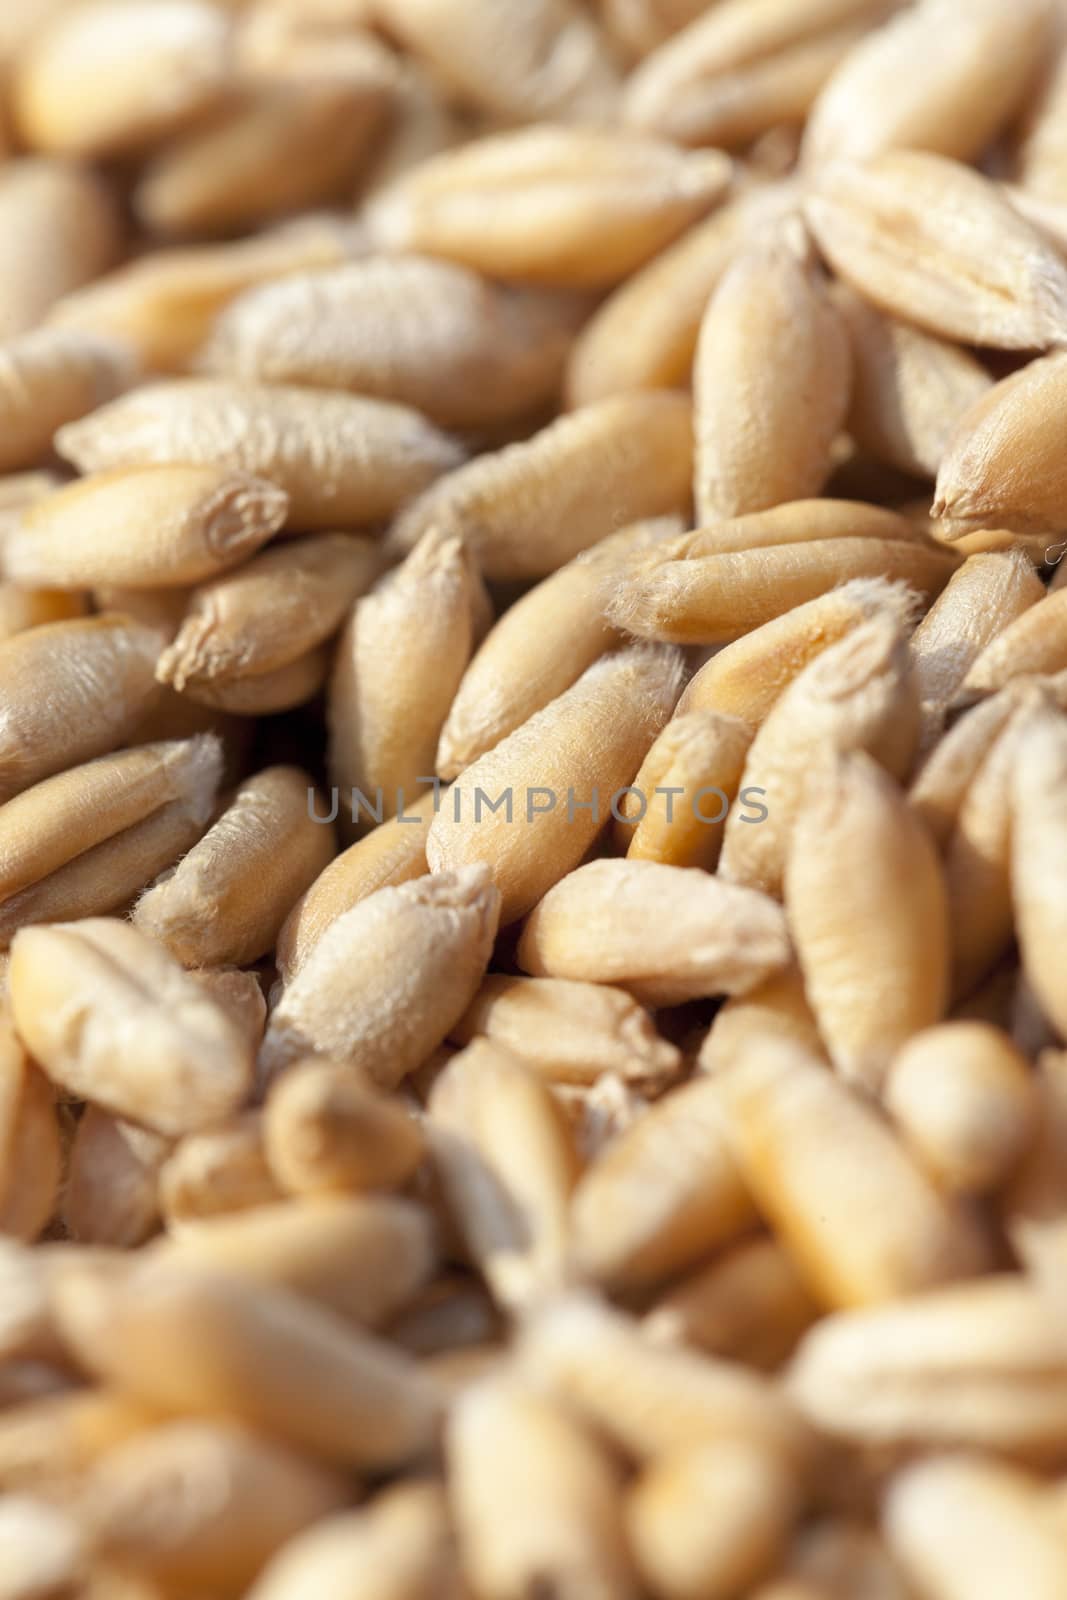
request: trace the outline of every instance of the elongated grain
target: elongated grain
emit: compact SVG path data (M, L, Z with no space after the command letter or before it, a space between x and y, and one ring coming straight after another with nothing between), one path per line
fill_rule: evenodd
M575 298L495 286L462 266L418 256L395 258L380 256L327 271L292 276L241 295L217 321L197 364L204 370L242 380L338 389L407 404L446 427L476 427L529 412L554 397L582 304Z
M765 895L715 879L699 869L685 869L644 861L599 860L576 869L549 891L527 920L519 945L519 964L533 975L616 984L649 1005L675 1005L704 996L745 993L789 961L789 947L782 910Z
M542 578L629 522L686 512L691 496L692 450L691 406L684 395L666 393L623 395L562 417L529 439L477 459L416 500L395 522L390 543L406 551L435 523L457 528L465 537L488 579ZM610 497L603 493L607 481L613 486Z
M485 865L478 865L379 890L333 922L288 986L271 1017L260 1058L262 1070L271 1076L303 1056L318 1051L361 1068L377 1083L391 1088L430 1056L469 1005L488 965L498 924L500 899Z
M739 253L711 298L701 326L694 368L697 514L702 523L741 515L818 494L831 471L831 448L847 414L851 359L845 327L828 297L803 231L795 224L758 237Z
M731 163L718 151L683 152L663 141L615 129L612 133L547 125L487 137L430 160L377 196L368 216L375 242L389 251L424 252L465 264L494 277L562 287L609 287L640 267L710 209L730 181Z
M69 160L40 156L4 163L0 178L0 334L9 339L36 326L57 300L88 282L114 263L121 250L121 228L114 200L99 177Z
M944 875L933 841L892 778L865 753L838 755L814 776L795 823L785 871L786 909L809 999L838 1071L850 1082L876 1090L894 1052L913 1032L941 1021L948 1003L950 950L949 900Z
M673 708L679 689L679 663L673 652L637 646L607 656L589 668L573 686L466 769L430 825L426 856L434 873L479 861L488 863L502 897L501 920L505 925L526 913L579 862L609 818L613 794L629 783Z
M433 780L438 742L445 719L474 649L479 618L485 599L473 554L464 539L444 526L431 526L407 558L355 604L338 644L328 695L329 761L331 776L340 789L347 809L358 808L365 802L381 820L403 812L405 801L415 802Z
M58 431L57 449L83 472L156 463L188 462L263 475L290 497L290 524L300 532L355 527L389 515L441 473L461 464L461 448L408 408L358 396L310 392L298 388L188 379L149 385Z
M189 598L188 608L169 647L159 658L157 678L181 691L198 682L219 683L267 674L289 665L327 640L340 626L354 601L369 587L379 568L379 556L372 541L338 533L282 544L243 564L239 571L199 587Z
M650 750L620 808L626 821L615 823L615 838L631 860L649 860L680 867L701 867L714 871L722 844L724 824L737 795L754 731L749 723L712 712L697 711L673 717Z
M160 642L159 635L121 615L55 622L26 630L0 644L0 680L3 708L0 718L0 795L5 801L42 779L119 746L129 737L152 699L151 677Z
M116 920L87 919L74 924L21 929L14 939L9 978L13 1017L20 1037L54 1082L68 1091L165 1134L176 1134L209 1124L237 1106L250 1088L251 1064L249 1046L224 1012L167 955L142 934Z
M132 347L118 338L75 331L46 328L15 337L0 347L0 471L30 467L48 455L55 430L114 398L134 380L138 368Z
M1060 341L1067 331L1067 267L1041 234L1024 221L986 178L958 163L924 151L890 151L865 162L834 162L816 172L804 211L822 252L840 276L879 307L938 335L964 343L1007 349L1038 350Z
M116 467L77 481L27 509L4 542L0 560L6 573L19 582L77 588L110 582L135 588L177 587L200 582L234 566L259 549L283 525L289 505L285 493L267 479L221 466L161 465Z
M264 1121L264 1146L271 1169L285 1189L298 1195L399 1188L412 1176L424 1157L425 1143L418 1124L403 1103L374 1090L350 1066L311 1059L288 1070L274 1086L269 1096Z
M754 1200L790 1253L816 1302L829 1308L872 1305L980 1271L988 1264L986 1239L975 1219L956 1202L941 1195L874 1107L847 1087L816 1058L794 1043L767 1040L743 1053L718 1078L731 1146Z

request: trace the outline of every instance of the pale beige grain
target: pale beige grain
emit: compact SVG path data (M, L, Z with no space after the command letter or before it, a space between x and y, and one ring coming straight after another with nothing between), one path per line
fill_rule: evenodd
M428 831L427 858L433 872L477 862L489 863L502 898L501 921L506 924L525 914L580 861L609 818L613 796L629 782L672 711L680 686L680 664L674 651L637 646L604 657L589 668L575 684L470 766L446 796Z
M32 1242L51 1220L57 1201L64 1157L52 1088L27 1055L15 1034L7 1008L0 1015L0 1233Z
M912 1294L943 1281L976 1273L988 1265L987 1240L978 1221L956 1202L941 1195L876 1109L836 1078L819 1059L794 1042L766 1039L755 1043L712 1080L720 1091L731 1146L756 1203L794 1260L808 1289L819 1304L829 1307L873 1304Z
M838 755L857 750L866 752L898 780L909 775L920 733L918 688L900 622L883 617L860 624L841 640L829 646L795 678L770 711L751 744L740 779L741 795L757 795L764 815L755 819L742 808L733 808L727 818L719 870L726 880L758 888L781 899L793 828L815 774Z
M498 1304L516 1313L567 1283L571 1193L578 1173L577 1154L564 1116L547 1083L520 1060L489 1040L478 1039L452 1059L434 1083L429 1099L425 1131L432 1160L448 1206L466 1246Z
M1034 675L1055 675L1067 669L1067 591L1054 585L1052 590L1041 604L1029 607L997 632L971 664L959 688L960 696L964 701L996 693L1017 678Z
M654 1091L668 1084L682 1070L679 1050L658 1034L648 1013L626 992L601 985L557 979L528 978L491 974L485 978L471 1005L452 1030L452 1037L464 1045L481 1036L511 1052L554 1084L592 1085L602 1074L613 1073L645 1090Z
M280 545L243 564L238 571L198 587L189 598L187 610L173 640L159 659L157 678L181 691L202 681L216 685L273 672L292 663L327 640L339 628L355 599L371 585L381 561L373 541L344 534L327 534Z
M885 1512L886 1536L907 1577L931 1600L999 1600L1007 1592L1025 1593L1029 1600L1062 1600L1067 1588L1062 1536L1047 1508L1040 1481L987 1458L933 1456L898 1475L891 1484Z
M422 1161L426 1144L418 1122L404 1104L375 1090L353 1068L318 1058L291 1067L272 1088L266 1104L263 1133L266 1158L281 1187L296 1195L398 1188L408 1182Z
M1067 721L1062 712L1048 708L1032 717L1015 749L1010 778L1011 834L1011 882L1016 930L1026 976L1042 1008L1060 1037L1067 1033L1067 1014L1058 954L1064 938L1063 867L1067 833Z
M5 163L0 172L0 334L6 340L35 327L58 299L88 282L114 263L121 250L121 229L115 201L101 180L83 167L63 159L29 157Z
M263 717L290 710L314 698L325 688L330 673L331 651L324 645L307 652L285 666L250 677L218 682L207 680L190 683L182 695L175 697L235 717ZM214 728L217 724L216 719L208 718L207 725Z
M439 1394L436 1385L402 1354L323 1309L291 1293L157 1256L120 1274L87 1264L68 1268L56 1292L57 1314L64 1336L80 1363L129 1395L174 1414L210 1415L234 1419L336 1466L385 1469L423 1454L430 1445L438 1418Z
M159 0L147 7L130 0L85 0L62 11L34 35L17 58L12 87L13 116L21 137L31 146L44 151L96 157L133 150L180 127L184 122L218 107L228 85L228 25L223 11L204 0Z
M526 922L519 948L520 965L531 974L617 984L650 1005L677 1005L698 997L747 992L788 962L790 951L784 916L774 901L756 891L728 884L699 870L666 866L654 862L600 860L574 870L545 895Z
M946 338L977 345L1026 350L1046 348L1067 335L1067 267L1045 238L1022 219L988 179L961 164L920 150L890 151L865 162L834 162L815 173L805 211L821 251L840 276L882 309Z
M274 957L282 978L287 982L295 976L325 932L338 917L381 888L392 887L427 874L426 835L439 797L432 789L419 800L405 806L403 815L383 822L332 861L292 907L278 935ZM341 812L347 824L352 813Z
M367 212L373 238L384 250L421 251L465 264L494 277L565 287L608 287L641 266L708 211L730 182L731 162L717 151L683 152L668 143L621 130L603 132L545 124L479 139L429 160L376 197Z
M583 308L580 298L497 286L461 266L420 256L379 256L327 271L295 275L242 294L218 319L197 364L203 370L241 380L293 384L350 391L410 405L443 426L475 428L526 414L556 397L566 357Z
M642 519L685 513L691 500L692 412L688 398L674 392L623 394L559 419L529 438L477 459L416 500L396 521L389 542L408 551L429 528L440 523L465 535L485 576L496 579L543 578L623 525Z
M268 1166L263 1137L263 1112L254 1110L239 1113L201 1132L186 1135L177 1142L159 1171L158 1201L169 1227L274 1203L285 1197Z
M639 1590L631 1571L622 1524L618 1469L604 1445L584 1429L557 1402L505 1376L469 1387L452 1413L446 1439L446 1456L453 1492L462 1564L475 1592L503 1600L522 1600L541 1588L562 1600L633 1600Z
M802 157L809 164L838 159L863 159L894 148L927 150L963 161L975 161L1019 109L1053 40L1049 0L1033 0L1007 9L997 0L975 0L964 9L950 0L925 0L873 33L848 56L814 104L805 134Z
M285 493L266 479L217 465L159 465L105 470L71 484L25 510L0 549L0 566L16 582L78 588L111 583L136 588L179 587L211 578L249 557L275 534L285 520L289 504Z
M151 679L160 641L156 633L119 614L55 622L27 629L0 644L0 796L4 801L42 779L119 746L128 739L153 698Z
M128 1249L143 1243L158 1227L160 1212L158 1192L160 1170L172 1147L172 1142L164 1136L120 1118L91 1104L81 1114L70 1150L62 1209L63 1222L71 1238L82 1243Z
M954 1021L914 1034L891 1063L884 1089L884 1104L915 1153L940 1184L952 1192L979 1194L997 1189L1013 1173L1036 1131L1040 1097L1026 1058L1001 1029L979 1022Z
M848 332L852 357L852 388L847 421L849 432L861 450L878 461L916 477L934 479L944 458L952 431L962 415L992 387L993 379L979 361L965 349L881 312L843 284L838 284L833 300Z
M237 232L306 209L338 203L352 191L358 176L373 156L375 143L386 125L391 97L388 86L373 75L350 80L340 75L311 75L287 81L245 82L219 116L164 145L144 166L133 196L134 210L143 224L154 233L187 238Z
M206 834L178 864L140 898L133 914L134 925L158 942L186 967L250 964L268 953L293 902L306 890L333 857L335 844L332 828L315 821L312 811L316 792L308 775L297 767L269 767L244 782Z
M344 1476L233 1422L204 1419L170 1421L121 1443L93 1467L83 1488L82 1513L97 1548L169 1588L206 1587L231 1593L243 1589L286 1542L348 1503L351 1490Z
M669 1454L647 1468L630 1489L626 1500L626 1527L638 1569L657 1600L730 1600L770 1573L781 1558L800 1507L803 1487L773 1449L740 1440L725 1440Z
M42 328L14 337L0 347L0 471L30 467L48 455L55 430L109 401L132 384L138 370L133 348L114 336L55 328Z
M368 398L303 390L298 388L188 379L151 384L58 431L57 449L83 472L115 467L186 462L267 476L290 498L290 525L301 532L358 526L387 516L441 473L459 465L464 456L460 447L408 408Z
M832 472L831 448L847 414L850 379L850 354L846 328L828 296L802 225L794 218L756 236L738 254L711 297L702 322L694 368L696 453L695 491L698 519L706 524L817 495Z
M346 811L354 814L365 805L378 821L404 812L405 801L415 802L433 781L438 740L454 696L469 663L485 598L472 549L445 524L431 527L407 557L354 606L337 646L328 696L329 767Z
M376 1082L391 1088L430 1057L469 1005L482 979L492 951L499 917L500 897L484 864L379 890L333 921L287 988L271 1016L260 1057L262 1070L271 1076L309 1053L324 1053L362 1068Z
M242 1283L288 1291L329 1310L346 1323L372 1328L389 1321L430 1282L439 1263L431 1215L410 1200L381 1196L354 1196L339 1194L267 1202L230 1212L188 1217L172 1228L170 1235L156 1247L155 1254L170 1263L227 1275Z
M819 1313L787 1250L772 1237L762 1236L737 1244L677 1280L653 1304L643 1320L648 1337L664 1343L682 1344L771 1372L781 1365Z
M71 924L21 929L14 938L9 978L12 1012L20 1037L54 1082L65 1090L164 1134L176 1134L210 1124L236 1107L251 1087L251 1061L247 1043L223 1011L153 942L118 920L90 919Z
M875 1091L895 1050L917 1030L941 1021L949 999L950 934L949 899L945 877L932 839L891 777L864 752L831 757L813 776L795 821L785 869L786 909L808 996L835 1065L846 1080Z
M221 747L212 735L135 747L56 774L9 800L0 813L0 939L5 946L21 926L119 910L200 838L210 819L221 774Z
M719 1010L700 1048L697 1064L702 1072L716 1073L727 1067L748 1049L751 1041L767 1038L782 1038L794 1042L815 1056L823 1055L824 1047L816 1020L809 1006L801 973L796 965L791 965L744 995L729 999Z
M574 1259L581 1276L617 1292L642 1291L692 1267L755 1226L755 1211L727 1142L716 1084L700 1079L665 1095L611 1142L587 1168L575 1190L572 1221Z

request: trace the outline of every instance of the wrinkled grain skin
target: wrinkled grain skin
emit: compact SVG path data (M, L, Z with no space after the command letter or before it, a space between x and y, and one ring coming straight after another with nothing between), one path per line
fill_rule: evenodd
M699 522L709 523L817 495L830 474L832 444L846 417L850 378L850 359L846 331L813 265L806 257L807 241L794 225L784 224L780 231L757 238L739 253L710 300L701 327L694 368L696 431L695 497Z
M1063 450L1062 404L1067 387L1067 356L1055 354L1030 363L999 383L961 417L949 441L938 475L933 515L949 520L951 530L995 526L1021 533L1060 533L1064 528L1061 491Z
M428 873L426 858L426 836L438 797L431 789L419 800L405 806L404 816L383 822L335 858L292 906L276 940L275 958L282 978L288 982L300 969L321 937L338 917L381 888L394 887Z
M36 33L18 59L13 110L21 136L40 150L84 156L114 155L164 135L196 115L214 108L224 92L227 70L227 23L220 9L197 0L168 0L154 8L131 7L119 0L96 0L63 12Z
M13 942L9 980L14 1024L25 1044L55 1083L112 1111L169 1135L205 1126L236 1107L251 1087L250 1048L228 1017L172 959L140 933L118 921L89 919L73 924L20 929Z
M500 898L486 867L479 865L379 890L332 923L281 998L270 1019L260 1058L261 1071L271 1077L302 1056L318 1051L361 1068L374 1082L392 1088L431 1055L466 1009L485 973L499 921Z
M701 143L709 114L714 118L717 88L777 60L817 41L832 29L874 19L888 8L868 0L728 0L711 8L687 7L689 24L659 46L633 73L626 87L625 114L631 125L673 138ZM806 103L792 113L804 114ZM809 91L813 99L817 83Z
M1033 0L1007 9L995 0L980 0L964 8L943 0L926 0L874 32L847 57L814 104L805 133L802 157L811 164L838 159L865 159L889 149L921 149L962 161L975 161L1018 110L1052 41L1051 7L1047 0Z
M289 497L289 525L301 532L356 527L389 515L439 475L461 464L461 448L408 408L358 396L309 392L297 388L188 379L149 385L58 431L57 449L81 471L183 461L266 476Z
M473 461L414 502L395 522L389 542L406 551L433 526L439 524L463 534L487 579L542 578L627 523L685 512L690 502L692 463L692 413L688 398L674 392L620 396L561 418L527 440ZM613 486L610 498L602 492L607 481Z
M948 895L944 874L932 840L892 778L865 753L838 755L812 778L795 822L785 870L785 907L811 1003L837 1069L847 1081L877 1090L893 1051L913 1033L941 1020L948 1003L950 936Z
M63 158L29 157L4 164L0 178L0 334L6 340L32 329L60 298L85 284L114 263L121 246L121 229L115 200L97 176Z
M657 1034L652 1019L627 993L609 987L573 981L487 975L472 1003L450 1034L461 1045L481 1036L507 1050L555 1084L593 1085L603 1073L613 1073L644 1088L659 1088L680 1073L679 1050Z
M285 494L265 478L221 466L161 465L112 468L80 480L26 509L4 542L0 561L6 574L17 581L78 589L112 582L136 589L181 587L216 576L256 551L281 528L290 505Z
M726 820L720 871L724 878L781 897L793 826L816 771L836 754L864 750L899 781L908 776L915 756L919 731L919 689L900 625L887 617L858 625L844 639L826 648L786 689L754 737L739 782L744 792L755 790L769 814L754 824L747 813L735 807Z
M857 294L839 285L833 301L848 331L852 356L852 384L848 426L858 445L877 460L920 478L935 479L958 420L992 388L992 378L976 358L960 347L879 312Z
M808 1288L819 1304L827 1308L873 1305L981 1271L988 1265L987 1241L974 1217L938 1191L871 1103L855 1094L801 1045L767 1039L744 1053L713 1082L720 1086L729 1142L755 1204L789 1249Z
M177 1415L213 1414L238 1421L339 1467L388 1467L422 1455L432 1439L439 1403L437 1388L408 1359L289 1291L246 1284L227 1276L159 1257L142 1263L127 1276L85 1266L68 1275L57 1295L59 1321L80 1362L98 1376L118 1383L130 1395Z
M316 822L310 813L309 798L315 791L307 774L295 767L272 767L247 780L238 789L230 805L175 869L139 899L133 915L134 925L159 942L186 967L251 964L272 948L281 924L294 899L307 889L334 856L334 839L331 827Z
M1067 268L1044 237L1021 218L988 180L959 163L923 151L890 151L865 162L836 161L815 172L804 212L822 254L845 281L881 309L945 338L967 344L1022 350L1045 349L1067 335Z
M472 653L485 596L470 546L446 526L433 526L403 562L380 580L371 593L356 602L337 646L328 697L330 775L340 789L349 821L365 826L364 806L387 819L404 811L405 801L415 801L433 781L440 732Z
M495 286L462 266L417 256L391 258L383 256L262 286L240 296L218 320L197 364L204 370L244 381L293 384L358 393L411 406L445 427L472 428L527 414L554 397L582 306L580 298Z
M151 678L160 642L158 634L121 615L61 621L31 628L0 644L0 798L6 801L42 779L123 744L152 700Z
M114 753L57 774L15 796L0 810L0 945L7 946L20 926L118 911L200 839L212 815L222 770L222 752L217 738L201 735L187 740L165 741Z
M138 372L134 349L118 338L72 330L40 329L7 341L0 349L0 472L31 467L49 453L53 434L63 424L75 420L115 397L132 383Z
M733 716L758 726L793 679L823 651L861 623L882 615L896 619L906 629L912 619L917 597L905 585L873 580L857 580L846 583L811 601L797 606L761 625L717 652L692 676L677 706L678 717L700 710Z
M501 920L505 926L525 914L575 866L610 819L612 796L629 783L673 709L680 687L680 664L674 651L637 646L602 657L571 687L471 765L443 801L429 828L426 857L433 873L488 862L502 899Z
M527 920L519 944L519 964L532 975L608 983L624 987L645 1005L677 1005L699 997L747 992L789 961L789 942L781 909L766 896L712 877L700 870L663 866L655 862L601 860L572 871L545 895ZM665 930L657 912L664 902L672 906L671 928Z
M781 617L798 607L819 600L852 580L890 580L930 597L940 592L957 564L952 552L915 538L837 536L771 543L765 548L728 548L717 554L717 529L713 527L634 555L621 570L614 591L606 597L607 618L640 637L689 644L728 644Z
M354 600L371 585L381 562L373 541L346 535L323 535L281 545L243 563L235 573L194 590L175 636L157 664L157 679L181 691L202 681L216 685L271 673L290 665L331 637L339 628Z
M755 1226L756 1215L738 1167L729 1149L715 1083L697 1080L666 1095L642 1115L589 1166L575 1190L573 1212L573 1252L582 1276L617 1292L645 1290L685 1270Z
M954 575L915 632L911 642L912 659L922 710L922 746L928 749L943 732L945 717L961 688L969 682L974 665L984 657L997 638L1043 599L1046 591L1025 552L1004 554L990 553L970 556Z
M646 262L710 209L729 183L732 163L718 151L683 152L665 142L617 130L611 133L546 125L480 139L461 150L444 152L385 190L371 206L368 218L376 245L389 251L424 252L466 265L494 277L563 288L606 288Z
M337 267L355 245L340 226L322 217L221 244L177 247L137 258L58 300L48 315L49 326L117 337L133 346L147 371L179 371L205 341L218 315L233 299L276 277Z
M618 87L615 73L593 21L574 0L523 0L505 15L489 0L460 5L454 0L379 0L378 8L385 23L416 56L424 57L459 98L508 123L538 120L606 121L612 110Z
M620 1512L617 1470L608 1452L570 1417L564 1406L505 1378L469 1387L450 1420L445 1446L454 1484L458 1538L465 1565L480 1594L499 1596L499 1600L521 1600L545 1585L561 1600L631 1600L638 1592L627 1555ZM510 1513L515 1503L525 1505L528 1515L518 1519Z

